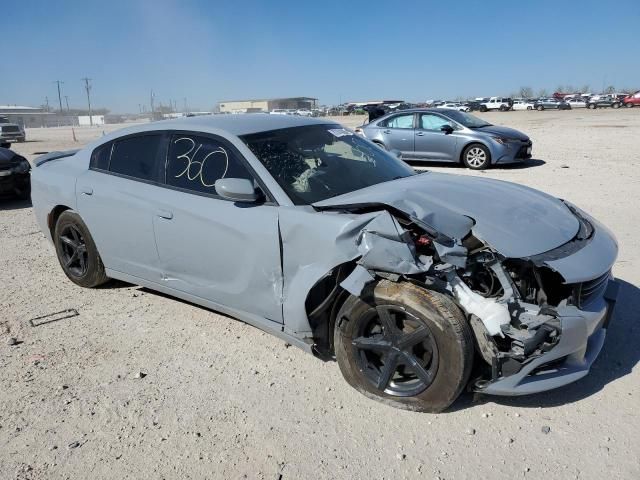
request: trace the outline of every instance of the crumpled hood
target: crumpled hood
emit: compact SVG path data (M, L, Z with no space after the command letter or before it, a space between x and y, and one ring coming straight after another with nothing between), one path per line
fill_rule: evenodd
M312 204L319 209L349 208L382 205L395 209L453 239L462 239L471 229L474 235L508 258L518 258L531 256L551 250L573 239L579 230L579 222L572 212L559 200L545 193L514 183L463 175L426 172L408 177L375 185Z
M511 128L493 125L489 126L478 128L473 131L480 132L502 137L503 138L513 139L523 141L528 141L529 137L523 133L517 130Z

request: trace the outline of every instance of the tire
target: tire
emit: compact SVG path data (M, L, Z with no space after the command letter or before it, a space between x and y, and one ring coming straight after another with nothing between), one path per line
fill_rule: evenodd
M405 282L395 283L384 279L372 289L367 289L364 298L350 296L342 306L337 316L334 341L337 361L344 378L350 385L367 397L398 408L414 411L437 413L443 411L453 403L467 384L472 366L474 350L471 330L462 312L449 297Z
M462 163L468 168L474 170L483 170L488 168L491 163L491 155L489 149L483 145L478 143L474 143L467 146L462 153Z
M63 270L69 279L77 285L88 288L94 288L110 280L106 275L104 266L95 244L87 227L78 214L72 211L65 211L59 217L55 227L53 238L58 259Z
M482 105L481 107L480 105L479 111L482 112L487 112L488 110L488 108L486 106Z
M500 111L503 112L507 111L507 108L503 105L502 104L499 108Z
M531 106L527 106L526 110L527 108L527 110L531 110L534 108Z
M594 104L589 104L588 107L590 109L595 109L596 107L596 105Z
M617 109L621 106L620 105L619 103L613 103L612 106L612 108Z
M30 200L31 196L31 189L30 185L29 185L17 195L17 198L20 200Z
M543 111L544 109L545 108L541 105L539 105L535 108L539 111Z
M626 108L633 108L634 106L634 104L632 103L627 103L625 104Z

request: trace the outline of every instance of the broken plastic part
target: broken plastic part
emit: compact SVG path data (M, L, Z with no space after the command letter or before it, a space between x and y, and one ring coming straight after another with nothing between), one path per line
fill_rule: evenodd
M510 322L510 315L506 304L499 303L492 299L485 298L474 292L460 279L456 273L452 271L448 275L448 279L453 291L453 293L460 306L469 314L475 315L480 319L491 336L497 335L504 337L501 328L502 325L508 325Z

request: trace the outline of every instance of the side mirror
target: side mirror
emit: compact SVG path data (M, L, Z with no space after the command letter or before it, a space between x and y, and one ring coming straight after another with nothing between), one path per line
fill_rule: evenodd
M399 150L395 149L391 149L390 151L389 149L389 153L394 156L400 160L402 160L402 152Z
M454 131L453 127L451 125L445 124L439 129L447 135L453 133Z
M247 179L235 178L223 178L215 181L215 192L221 197L225 199L237 202L256 202L261 197L256 191L253 181Z

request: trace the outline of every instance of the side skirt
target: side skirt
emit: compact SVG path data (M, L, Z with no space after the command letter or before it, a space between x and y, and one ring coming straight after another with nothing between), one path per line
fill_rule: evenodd
M262 330L279 338L290 344L302 349L306 352L313 354L313 344L307 342L284 331L284 326L280 324L264 318L246 312L221 305L203 298L173 289L164 285L121 272L109 269L105 269L106 275L110 278L119 280L133 284L142 286L192 303L237 319Z

